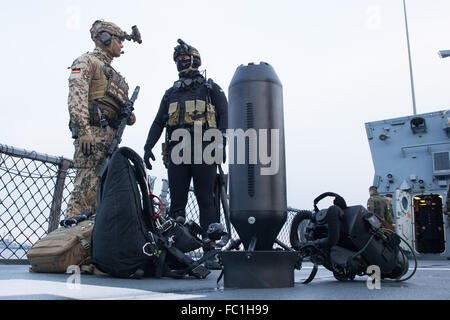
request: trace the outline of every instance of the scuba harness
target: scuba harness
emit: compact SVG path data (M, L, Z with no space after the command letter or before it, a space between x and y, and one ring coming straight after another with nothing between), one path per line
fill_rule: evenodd
M189 128L194 125L195 122L200 122L205 129L213 128L217 127L216 115L215 108L211 100L212 79L205 80L205 78L199 74L192 78L182 78L176 81L165 97L169 105L168 108L168 119L164 126L172 128L171 130L178 128ZM203 85L206 89L206 93L202 91ZM206 100L203 100L203 94Z
M314 210L294 210L297 212L292 221L290 231L290 242L292 247L287 246L277 239L274 242L286 251L296 251L300 253L299 259L295 265L295 269L301 270L303 261L308 260L314 264L310 276L301 283L306 284L311 282L317 274L320 264L332 272L334 277L340 281L351 281L357 276L373 276L373 266L378 266L382 282L400 282L408 280L415 274L417 267L417 260L413 248L392 230L385 227L385 222L377 216L367 210L362 206L348 206L343 198L336 193L328 192L321 195L314 200ZM413 271L407 276L409 265L405 250L400 246L400 242L404 242L408 247L413 255L415 264ZM330 196L335 198L332 205L327 209L318 210L318 203L323 199ZM232 239L228 250L238 249L240 242ZM223 272L217 281L217 285L222 278Z
M113 154L99 188L99 206L92 241L92 262L100 270L113 276L119 277L140 278L146 275L158 277L165 276L179 278L190 275L203 280L211 271L201 264L216 254L221 250L210 250L196 261L186 254L201 247L204 243L197 237L198 229L203 230L193 222L186 223L178 219L171 218L164 212L162 200L149 191L150 189L142 160L139 155L129 148L121 147ZM120 188L121 197L116 193ZM212 240L216 240L213 231ZM223 233L214 233L223 237Z
M192 131L195 122L201 122L203 129L217 128L217 122L215 106L212 103L211 94L213 79L206 80L206 70L204 70L204 75L199 74L193 78L182 78L174 82L173 86L169 90L164 97L169 105L168 109L168 113L164 115L163 125L165 128L165 139L162 145L162 158L164 166L168 169L169 154L171 143L170 135L175 129L182 128ZM205 100L198 99L196 96L186 100L180 99L172 101L171 97L180 90L189 90L193 88L199 88L205 85L206 91Z
M368 267L375 264L380 268L382 281L387 282L397 282L409 280L415 273L417 266L417 261L413 250L405 240L399 236L392 230L385 227L381 219L361 206L354 206L348 207L343 198L337 194L329 192L321 195L314 200L314 212L304 210L297 213L292 222L290 233L290 239L292 247L300 252L303 259L310 259L314 266L310 275L303 283L310 283L314 278L320 265L333 272L334 277L340 281L346 281L353 280L356 275L360 276L369 275ZM408 276L404 277L408 271L408 260L405 252L400 246L401 240L409 247L415 259L414 271ZM328 196L335 197L334 205L324 210L319 210L317 206L318 202ZM304 228L306 241L299 241L299 227L302 222L308 223ZM390 278L394 280L385 279Z

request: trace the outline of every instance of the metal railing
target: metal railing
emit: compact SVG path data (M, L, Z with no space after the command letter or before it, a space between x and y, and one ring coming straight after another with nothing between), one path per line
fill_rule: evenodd
M76 173L72 161L63 157L57 157L0 144L0 263L27 263L26 254L33 244L50 232L58 227L60 221L64 216ZM189 191L188 203L186 209L186 219L199 222L199 210L193 190ZM298 210L289 208L287 221L277 238L289 246L289 230L293 216ZM168 196L167 183L163 183L161 194L167 194L166 201L170 201ZM232 226L232 238L238 238L237 234ZM224 215L221 211L221 222L224 223ZM201 251L197 250L192 255L196 255Z
M70 193L73 188L73 182L76 172L72 165L72 161L67 159L29 151L0 144L0 262L18 262L26 259L26 253L33 244L49 232L57 228L60 218L64 215Z

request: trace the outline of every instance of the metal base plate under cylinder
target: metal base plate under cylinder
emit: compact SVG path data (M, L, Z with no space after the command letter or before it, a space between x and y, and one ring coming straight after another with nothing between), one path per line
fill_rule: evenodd
M288 251L224 251L219 253L219 257L222 261L224 268L224 288L285 288L294 286L294 268L300 257L298 252Z

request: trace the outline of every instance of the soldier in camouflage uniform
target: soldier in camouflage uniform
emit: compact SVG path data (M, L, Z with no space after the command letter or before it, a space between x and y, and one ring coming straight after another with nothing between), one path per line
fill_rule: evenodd
M73 160L77 172L74 182L74 189L71 195L65 215L66 219L79 214L83 210L90 211L95 214L97 198L98 174L105 160L105 152L112 141L120 121L121 109L128 98L128 86L123 77L110 66L112 59L121 56L122 43L125 38L125 33L115 24L108 22L97 20L93 24L90 30L92 40L96 43L94 51L82 55L73 62L69 79L69 85L68 108L70 116L70 127L74 141L75 152ZM128 125L134 124L136 118L132 113Z
M386 221L389 225L393 225L394 223L392 216L389 213L389 208L388 201L379 195L376 187L372 185L369 189L370 198L368 200L367 205L367 209L371 212L375 214L379 217Z
M392 194L386 194L385 197L388 203L388 213L387 213L392 219L392 221L394 221L394 217L392 204L393 196ZM395 227L395 224L394 223L391 225Z

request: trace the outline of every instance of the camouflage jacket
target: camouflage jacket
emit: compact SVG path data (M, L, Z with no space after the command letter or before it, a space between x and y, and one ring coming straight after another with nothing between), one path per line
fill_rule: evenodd
M74 61L71 67L71 73L68 80L69 82L68 108L70 116L71 129L75 131L78 137L88 134L92 134L89 110L89 100L91 81L96 80L101 78L103 70L105 64L110 64L112 60L103 50L97 47L93 52L83 54ZM135 116L133 113L128 124L131 125L135 122Z
M368 200L367 204L367 208L369 211L374 213L381 218L391 225L394 223L392 214L392 210L389 207L389 202L384 198L377 193L375 192Z

